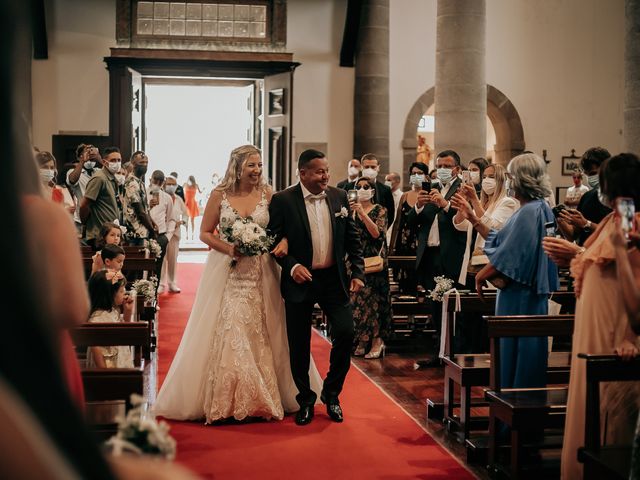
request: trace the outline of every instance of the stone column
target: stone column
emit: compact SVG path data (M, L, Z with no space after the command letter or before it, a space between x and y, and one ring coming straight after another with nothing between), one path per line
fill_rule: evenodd
M380 172L389 172L389 0L363 0L355 65L354 118L354 154L360 156L366 153L375 153L381 163Z
M625 87L624 112L624 151L640 155L640 0L626 0L625 5Z
M487 92L485 73L485 53L486 7L485 0L438 0L437 8L436 69L435 102L435 154L444 149L453 149L459 153L464 164L477 157L484 157L486 153L486 126Z

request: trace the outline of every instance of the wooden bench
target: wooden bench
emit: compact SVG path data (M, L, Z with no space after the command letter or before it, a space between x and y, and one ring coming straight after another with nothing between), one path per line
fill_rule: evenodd
M448 306L449 318L447 339L443 361L445 367L444 378L444 420L449 432L456 434L459 441L464 442L468 439L471 430L486 430L488 423L486 417L471 417L471 407L487 406L486 401L471 401L472 387L483 387L489 385L490 361L490 353L470 354L456 354L454 350L455 322L457 313L491 316L495 311L496 295L486 294L484 302L475 294L460 295L460 312L455 312L455 297L450 297ZM557 374L566 370L569 361L567 352L552 352L549 359L549 371L550 379L555 379ZM570 292L554 292L550 298L561 305L561 313L572 314L575 310L575 296ZM456 403L454 399L456 384L460 390L460 402ZM458 418L453 414L454 408L460 406L460 412Z
M131 282L136 279L143 278L145 273L149 276L153 275L156 270L156 259L152 258L136 257L130 258L126 257L122 271L122 272L129 282ZM83 266L87 280L90 276L93 263L93 259L90 257L83 257Z
M615 355L598 355L579 353L578 357L586 360L586 381L587 385L585 419L585 445L578 450L578 460L584 464L583 480L608 479L628 479L630 474L631 453L632 445L601 445L600 418L600 383L612 381L640 381L640 356L630 361L624 361Z
M122 247L125 252L125 256L128 258L147 258L147 251L144 247L136 246L123 245ZM91 257L96 253L92 247L85 245L80 246L82 258Z
M539 432L546 428L563 429L566 408L567 386L539 388L502 389L499 366L501 357L500 339L512 337L566 337L573 333L574 315L558 315L556 316L515 316L487 317L491 351L490 366L490 390L485 393L485 397L489 403L489 472L495 476L505 475L510 478L518 478L523 474L522 457L523 441L528 433ZM508 467L498 463L498 421L510 428L510 463ZM558 370L552 381L556 383L569 383L569 364ZM536 446L547 448L561 448L561 442L543 443Z

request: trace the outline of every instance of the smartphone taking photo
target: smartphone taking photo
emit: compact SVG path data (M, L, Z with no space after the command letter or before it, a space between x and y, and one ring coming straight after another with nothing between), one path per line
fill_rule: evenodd
M347 195L348 193L348 201L351 202L357 202L357 198L358 198L357 194L357 190L353 189L352 190L348 190Z
M465 171L462 171L462 177L463 183L467 184L471 184L472 183L471 176L471 172L467 170L463 170Z
M627 197L620 197L616 199L616 209L621 219L621 227L624 233L626 239L629 240L629 233L635 230L634 220L635 212L635 208L634 199Z

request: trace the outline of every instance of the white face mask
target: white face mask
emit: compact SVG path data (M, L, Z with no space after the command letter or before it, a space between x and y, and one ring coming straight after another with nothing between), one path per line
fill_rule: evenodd
M594 174L596 175L591 175L587 177L587 182L589 186L593 189L598 187L599 185L599 174Z
M416 187L420 187L423 181L424 183L425 179L425 175L423 174L412 174L410 177L410 181L411 185Z
M114 174L114 176L118 185L124 185L126 179L125 175L119 174Z
M437 174L438 178L441 182L441 183L445 185L449 183L453 177L452 173L452 169L446 168L438 168L437 170Z
M392 182L390 181L385 181L384 184L390 188L393 188Z
M487 177L482 180L482 189L484 193L490 196L495 192L496 188L496 179Z
M478 184L481 182L480 177L480 172L478 171L470 171L470 178L473 183L474 184Z
M95 161L88 161L84 162L84 165L83 165L86 170L91 170L95 167L96 163Z
M110 172L115 175L121 168L121 162L108 162L107 164L107 168L109 171Z
M177 190L177 185L165 185L164 190L165 188L165 192L171 195L175 194L176 188Z
M348 168L348 175L351 177L356 177L360 175L360 170L358 167L350 166Z
M41 178L44 182L49 183L52 181L55 176L55 172L54 170L46 169L40 169L40 174Z
M378 174L378 170L375 168L368 167L368 168L363 169L362 174L366 179L372 180L376 179L376 178Z
M368 201L372 198L373 194L373 189L365 189L361 188L357 190L358 201L362 202L363 201Z

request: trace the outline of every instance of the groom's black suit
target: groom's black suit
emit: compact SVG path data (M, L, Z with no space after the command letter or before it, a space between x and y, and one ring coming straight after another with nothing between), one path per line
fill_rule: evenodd
M270 218L268 229L270 234L276 236L276 244L283 236L289 241L288 255L276 259L282 268L281 283L281 292L285 301L287 329L292 374L299 393L296 400L302 406L315 404L316 394L310 389L309 374L311 329L313 307L317 302L326 314L331 326L332 347L330 358L330 368L323 386L323 396L328 402L336 400L342 389L345 377L349 369L354 330L349 291L350 283L345 263L347 256L351 266L351 277L364 281L364 265L360 238L351 215L343 215L350 210L345 190L329 187L326 191L326 199L318 200L328 206L333 247L332 265L327 268L312 270L313 250L311 229L301 186L298 184L273 195L269 208ZM312 273L313 281L297 284L291 276L292 269L297 263L305 267Z

